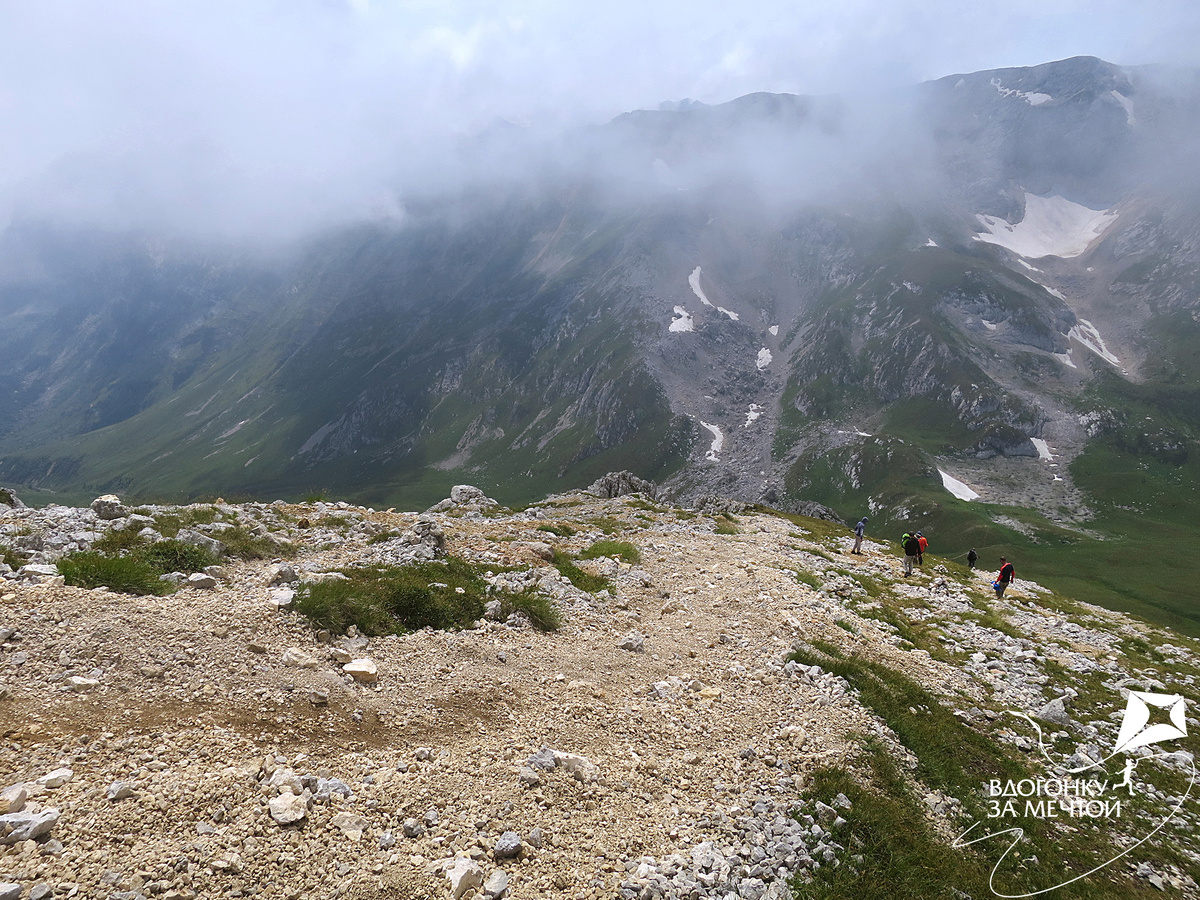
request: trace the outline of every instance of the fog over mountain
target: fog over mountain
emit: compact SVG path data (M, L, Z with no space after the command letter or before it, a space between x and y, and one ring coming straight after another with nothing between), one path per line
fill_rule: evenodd
M873 97L884 123L856 122L873 142L857 153L887 155L905 116L888 92L943 75L1089 53L1122 63L1195 62L1200 22L1188 3L1012 3L993 9L950 3L754 4L733 15L716 3L609 4L457 3L306 2L180 3L157 7L125 2L6 4L0 44L0 120L7 138L0 153L0 219L45 219L117 230L141 227L272 243L353 220L395 220L415 193L453 189L478 179L506 181L551 167L609 171L627 184L631 174L577 135L623 113L686 97L714 105L754 92ZM735 167L749 178L775 181L781 168L761 141L742 135ZM480 156L476 141L494 132L497 120L521 125L525 146ZM845 141L815 162L814 177L858 180L856 172L826 169L860 141Z

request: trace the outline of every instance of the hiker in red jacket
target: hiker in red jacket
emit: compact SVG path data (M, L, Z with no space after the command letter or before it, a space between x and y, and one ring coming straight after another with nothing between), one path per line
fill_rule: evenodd
M993 584L994 589L998 599L1003 596L1005 590L1015 579L1015 571L1013 565L1002 556L1000 559L1001 567L997 579Z
M928 541L919 530L916 534L919 546L919 550L917 564L919 565L923 565L923 556L928 546Z

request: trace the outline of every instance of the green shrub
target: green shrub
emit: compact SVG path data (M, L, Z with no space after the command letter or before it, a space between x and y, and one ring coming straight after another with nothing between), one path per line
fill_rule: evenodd
M588 573L576 566L569 556L555 549L552 564L556 567L560 574L567 578L576 588L591 593L610 588L610 582L604 577Z
M144 560L161 574L172 572L182 572L187 573L199 571L218 562L217 558L208 550L171 539L155 542L136 551L135 555Z
M455 629L468 626L482 616L488 586L472 565L458 558L452 557L443 562L430 562L398 567L345 569L348 580L327 581L307 586L301 593L296 609L319 626L340 634L353 624L366 635L397 634L429 627L439 629Z
M548 596L532 590L528 590L520 593L501 596L501 614L505 617L515 611L522 612L534 627L542 631L554 631L561 625L562 619L561 614Z
M603 557L619 558L630 564L637 564L641 560L639 551L632 543L607 540L602 540L594 543L588 548L578 555L580 559L593 559Z
M280 545L270 538L256 536L240 524L211 536L225 544L228 555L237 558L248 560L269 558L295 555L295 549L287 545Z
M537 530L546 532L561 537L570 537L576 533L576 529L564 524L544 524L538 526Z
M15 569L20 567L25 564L26 557L19 551L2 545L0 545L0 563L5 563Z
M112 556L94 551L72 553L59 560L57 565L67 584L87 588L105 587L118 592L139 595L161 595L172 589L169 584L159 580L160 571L138 555Z
M714 518L714 529L716 534L737 534L738 530L736 525L730 517L722 515Z
M121 529L113 529L104 534L101 538L93 543L91 549L95 551L115 555L125 551L130 551L147 543L144 539L138 537L139 527L131 525Z

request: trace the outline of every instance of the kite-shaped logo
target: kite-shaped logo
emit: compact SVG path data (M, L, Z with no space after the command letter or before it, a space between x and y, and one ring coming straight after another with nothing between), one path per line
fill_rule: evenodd
M1118 753L1168 740L1186 736L1186 699L1178 694L1165 694L1131 691L1113 752ZM1161 722L1150 725L1150 707L1166 710L1171 724Z

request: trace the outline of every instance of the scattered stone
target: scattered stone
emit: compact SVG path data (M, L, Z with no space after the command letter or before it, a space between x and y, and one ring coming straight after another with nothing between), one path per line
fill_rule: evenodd
M36 780L36 784L51 790L56 789L70 782L74 773L72 769L64 767L52 771Z
M1060 725L1065 726L1072 724L1072 720L1066 709L1065 697L1060 697L1052 700L1043 706L1037 714L1038 718Z
M321 707L329 705L329 695L328 691L317 689L313 689L308 693L308 698L312 705Z
M315 669L319 667L319 660L298 648L289 648L283 653L281 661L285 666L309 669Z
M22 810L28 798L28 793L24 784L18 783L0 790L0 815L10 813L16 813Z
M450 892L453 900L459 900L471 893L479 890L483 884L483 871L478 864L469 859L460 858L445 872L450 884Z
M624 650L637 653L645 653L645 636L639 632L635 631L631 631L621 639L618 644L618 648Z
M53 896L53 887L45 881L36 883L30 891L29 900L46 900Z
M189 575L186 582L188 587L203 589L214 589L217 585L217 579L211 575L198 572Z
M66 683L71 690L77 693L89 693L96 689L100 684L100 680L78 676L70 676L66 679Z
M294 590L287 588L273 590L268 599L268 603L275 608L281 609L290 606L294 600L296 595Z
M36 813L24 811L0 815L0 845L11 844L28 840L36 840L49 833L60 818L60 811L55 808L49 808Z
M286 584L294 584L299 581L299 576L293 567L289 564L279 564L268 568L266 582L268 587Z
M268 804L271 817L280 825L289 825L304 819L307 815L307 802L304 797L288 792L284 792L271 799Z
M118 781L111 784L106 792L106 796L109 801L116 802L132 797L134 793L134 787L130 782Z
M204 549L218 557L224 555L226 548L224 544L194 529L186 528L178 531L176 538L179 542Z
M101 520L113 520L127 517L130 511L122 504L117 496L112 494L105 494L93 500L90 507Z
M483 890L484 895L491 900L500 900L507 892L509 885L509 877L502 869L496 869L489 877L484 885Z
M333 817L331 824L340 829L347 838L354 841L361 841L362 837L368 826L367 820L362 816L348 812L340 812Z
M498 838L493 847L493 855L496 860L515 858L521 854L522 848L522 842L520 836L516 832L506 831Z
M410 817L404 820L402 826L402 830L405 836L411 838L417 838L422 837L425 833L425 827L415 818Z
M368 658L354 659L342 667L344 672L352 676L356 682L367 684L375 684L378 680L378 668L375 662Z
M22 895L23 889L19 883L4 882L0 884L0 900L19 900Z

